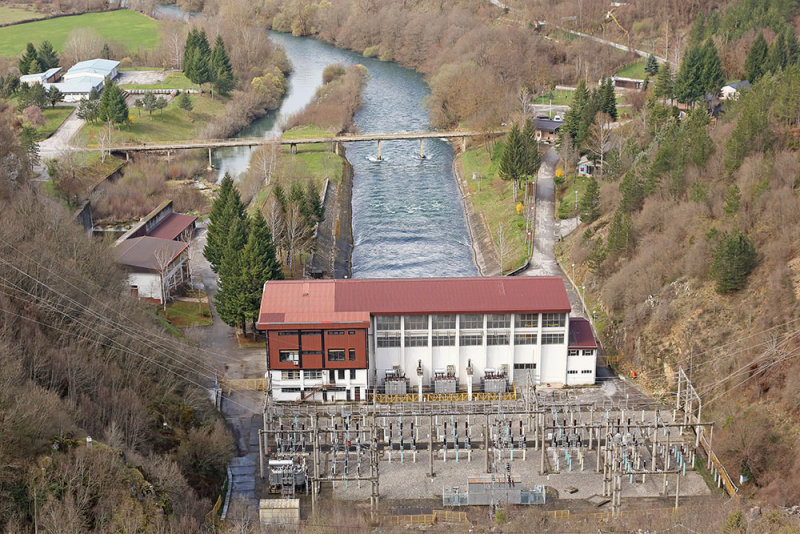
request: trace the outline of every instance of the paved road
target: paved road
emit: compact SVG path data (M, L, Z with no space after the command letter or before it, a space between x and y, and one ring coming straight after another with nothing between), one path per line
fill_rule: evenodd
M550 24L550 26L562 31L591 40L609 46L625 51L630 51L641 57L648 58L651 52L641 50L608 40L604 39L588 34L569 29L555 24ZM658 56L654 56L657 62L662 63L668 62L666 59Z
M534 248L529 267L523 274L527 276L561 276L564 280L572 307L572 315L584 316L580 300L569 282L564 276L556 260L554 250L557 238L562 237L577 227L577 220L555 221L555 192L554 175L555 167L559 159L555 149L551 147L543 156L537 179L536 194L536 205L534 239Z
M39 143L40 154L42 161L62 156L72 150L70 142L79 129L84 125L85 121L77 117L76 111L73 111L57 130L49 138L44 140Z

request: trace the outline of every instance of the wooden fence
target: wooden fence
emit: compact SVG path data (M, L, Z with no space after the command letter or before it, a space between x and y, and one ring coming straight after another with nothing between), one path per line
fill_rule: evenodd
M233 391L245 391L249 390L256 391L266 391L266 378L234 379L224 378L220 380L220 386L224 394L229 394Z
M393 526L408 525L417 526L432 525L440 522L469 524L466 512L446 510L433 510L432 513L426 514L383 515L380 520L382 526Z
M457 393L423 393L422 398L422 402L460 402L469 400L467 391ZM418 393L408 393L404 394L374 394L376 403L392 403L415 402L419 402L419 397ZM508 392L498 393L477 392L473 393L472 400L480 402L480 401L517 400L516 386L512 386L512 391Z

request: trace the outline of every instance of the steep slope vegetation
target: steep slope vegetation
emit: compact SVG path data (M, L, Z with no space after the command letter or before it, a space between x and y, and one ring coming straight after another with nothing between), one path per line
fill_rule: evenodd
M0 530L7 532L32 532L35 527L48 532L113 531L118 532L199 531L220 489L233 446L230 435L209 403L202 376L214 371L198 353L156 327L146 308L124 295L125 285L108 246L90 241L61 205L38 194L26 182L30 167L27 153L20 147L11 110L0 112L0 139L3 147L0 180L0 421L3 431L0 441Z
M796 89L800 84L800 68L795 66L763 79L737 101L727 104L722 119L713 126L704 109L696 108L681 121L670 107L653 99L633 122L618 131L618 149L612 151L601 184L600 219L579 229L560 249L566 263L575 262L599 312L606 349L619 355L622 370L636 372L645 385L668 396L678 365L690 368L705 405L703 413L721 423L713 440L734 477L743 474L749 481L744 488L758 489L777 503L797 502L800 497L800 448L798 438L800 407L800 304L800 166L798 134L800 107Z

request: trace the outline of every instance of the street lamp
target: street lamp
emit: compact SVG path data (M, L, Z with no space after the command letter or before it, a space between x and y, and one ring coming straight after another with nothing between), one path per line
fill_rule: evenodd
M585 285L583 285L581 286L582 292L582 302L584 309L584 311L586 311L585 296Z
M575 263L573 263L571 264L572 270L572 278L573 284L575 279L574 271Z

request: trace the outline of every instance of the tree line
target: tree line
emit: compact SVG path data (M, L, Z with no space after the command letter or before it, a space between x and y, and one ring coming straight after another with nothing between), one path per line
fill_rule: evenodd
M194 83L201 85L208 83L212 84L214 91L223 96L227 96L235 85L234 75L222 36L218 34L213 50L210 46L205 31L192 28L187 36L184 50L183 71L187 78Z
M246 334L248 321L254 326L258 316L264 282L283 279L283 273L277 257L272 233L260 211L247 216L239 194L234 185L232 178L226 173L221 183L218 198L214 201L209 217L207 240L203 253L213 269L219 276L219 287L214 299L217 312L226 324L239 328Z

